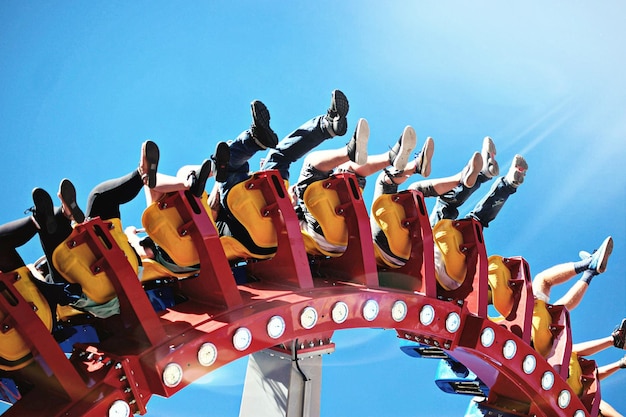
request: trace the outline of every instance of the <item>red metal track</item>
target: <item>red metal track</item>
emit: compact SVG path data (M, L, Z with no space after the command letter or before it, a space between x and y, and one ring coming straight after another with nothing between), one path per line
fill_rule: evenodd
M565 382L572 343L567 310L553 309L555 342L552 354L545 360L530 345L530 320L532 316L532 295L526 262L521 258L508 259L516 298L516 309L498 325L487 317L488 295L486 252L479 224L472 220L458 221L455 226L463 233L469 274L461 288L448 292L437 286L433 265L433 240L422 196L415 191L399 193L397 202L405 208L406 221L413 243L411 260L402 270L378 270L375 265L368 214L352 175L340 175L330 180L328 186L336 189L342 200L341 210L350 231L348 249L341 258L309 260L305 252L298 222L277 171L255 174L253 186L262 189L268 205L263 215L271 217L278 232L278 252L271 260L247 263L247 273L255 282L237 286L215 229L196 198L182 192L171 195L166 203L177 208L183 220L185 233L191 235L202 260L199 276L177 282L175 290L189 300L155 314L141 285L119 249L109 234L109 223L96 218L81 226L81 239L97 255L100 268L108 273L120 299L121 313L116 319L116 335L95 346L77 345L69 360L27 303L13 287L14 275L0 273L0 311L4 312L3 332L15 327L30 346L36 361L16 374L34 386L2 416L107 416L116 400L128 405L133 413L144 414L152 394L169 397L211 371L247 355L270 347L286 347L297 338L303 350L317 351L330 344L333 331L351 328L395 328L399 337L445 350L472 370L491 389L485 404L493 409L523 415L576 417L597 415L600 392L595 374L586 375L586 393L579 399ZM179 365L183 379L174 386L164 384L163 372L170 363ZM268 336L268 323L273 316L280 316L286 325L283 333L275 338ZM215 361L205 366L199 363L198 352L203 345L216 349ZM339 301L348 305L348 318L339 324L332 319L332 309ZM312 307L318 318L309 329L302 325L301 314ZM406 304L407 316L393 319L392 308L397 302ZM239 350L234 346L234 338L249 332L250 343ZM379 308L375 317L364 317L364 306L371 307L373 300ZM536 364L532 371L527 365L532 362Z

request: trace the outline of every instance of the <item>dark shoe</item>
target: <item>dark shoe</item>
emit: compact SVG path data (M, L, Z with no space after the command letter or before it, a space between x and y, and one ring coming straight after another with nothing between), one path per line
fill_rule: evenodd
M150 188L154 188L156 185L156 176L160 154L158 146L152 141L148 140L142 144L142 159L140 163L141 174L145 184Z
M415 146L417 141L415 130L410 126L406 126L401 136L396 144L389 152L389 163L394 166L395 169L400 170L404 170L408 161L409 157Z
M34 217L36 221L43 230L49 234L54 234L58 228L54 214L54 207L50 194L41 188L35 188L32 192L32 196L34 204Z
M367 145L369 137L369 126L367 120L362 118L357 122L357 126L353 135L347 146L347 152L349 159L359 165L364 165L367 161Z
M199 172L192 171L192 183L189 189L191 193L197 197L201 197L205 189L206 182L211 172L212 168L212 161L206 158L201 166Z
M270 113L264 104L258 100L254 100L251 104L251 108L253 123L251 128L253 137L257 143L262 149L275 148L278 143L278 138L274 131L270 128Z
M349 103L347 98L343 92L339 90L333 90L331 99L331 103L326 116L325 115L334 136L343 136L347 130L347 119L346 117L349 110Z
M227 178L228 174L228 167L230 159L230 148L226 142L219 142L216 147L215 151L211 158L214 164L213 171L217 182L225 182Z
M71 219L72 219L78 223L83 223L85 219L85 215L78 205L76 199L76 191L74 186L69 179L63 179L60 184L59 193L61 199L64 207L64 210L68 210L70 212L65 214L69 215Z
M614 346L621 349L624 349L626 337L626 319L623 319L619 326L612 332L613 342Z

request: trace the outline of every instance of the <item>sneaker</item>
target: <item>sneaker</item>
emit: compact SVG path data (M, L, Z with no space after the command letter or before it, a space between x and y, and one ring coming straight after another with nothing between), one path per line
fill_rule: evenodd
M188 190L197 197L201 197L205 189L206 182L211 172L212 168L212 161L206 158L203 162L200 168L199 172L193 171L190 172L190 176L192 177L192 183Z
M506 182L514 187L518 187L519 185L523 183L528 167L528 165L524 158L520 155L515 155L510 168L507 174L504 179ZM483 171L484 173L484 166Z
M626 318L621 321L621 322L619 326L612 332L613 343L615 347L622 349L624 349L626 336Z
M228 173L228 169L230 158L230 148L226 142L219 142L216 147L215 151L211 158L214 164L213 171L217 182L225 182L227 178Z
M158 146L152 141L148 140L142 144L142 151L140 163L140 173L145 184L150 188L154 188L156 185L156 174L160 155Z
M344 136L347 130L347 121L346 117L349 110L349 103L347 98L343 92L339 90L333 90L331 100L330 106L325 117L332 132L333 136Z
M470 188L474 187L478 176L482 169L483 165L483 159L480 153L475 152L461 173L461 182L465 187Z
M431 163L434 152L434 140L430 137L428 137L425 142L421 150L417 156L415 163L415 173L418 173L425 178L429 176L431 172Z
M410 126L406 126L399 140L389 152L389 162L395 169L400 170L405 169L408 159L416 144L416 139L417 141L415 130Z
M598 274L603 273L606 269L609 257L613 249L613 240L611 236L608 236L602 243L599 248L592 253L585 251L580 251L579 255L581 259L586 259L590 257L592 258L590 263L588 267L589 270L594 270Z
M34 204L33 217L35 219L35 223L38 224L40 229L43 226L48 234L54 234L58 228L54 214L54 206L50 195L43 188L35 188L32 192L32 196Z
M492 139L488 136L483 139L482 149L481 153L483 160L483 166L482 173L489 178L492 178L499 175L499 166L495 158L496 154L496 148Z
M347 145L347 152L349 159L359 165L364 165L367 161L367 144L369 137L369 126L366 119L362 118L358 120L356 129L351 139Z
M260 100L254 100L251 104L251 110L253 121L251 128L253 137L255 141L262 149L275 148L278 143L278 138L275 132L270 128L270 114L266 106Z
M59 193L58 195L62 202L63 208L64 213L69 216L69 218L79 223L83 223L85 219L85 215L78 205L76 201L76 191L74 186L72 182L68 179L63 179L60 184Z

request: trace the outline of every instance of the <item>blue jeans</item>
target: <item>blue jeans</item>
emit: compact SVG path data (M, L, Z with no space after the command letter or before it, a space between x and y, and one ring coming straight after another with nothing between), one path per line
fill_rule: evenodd
M495 218L510 195L515 193L517 189L504 181L504 177L500 177L495 181L490 190L476 205L466 218L472 218L480 222L484 228ZM440 219L454 219L458 218L459 213L458 209L481 185L490 179L481 173L478 177L475 185L470 188L459 185L449 192L438 197L430 217L431 226L434 226Z
M332 136L322 125L323 116L318 116L306 122L286 137L279 142L276 148L269 151L268 155L261 168L263 170L275 169L279 171L284 180L289 180L289 168L292 163L300 159L307 153Z
M220 185L220 196L222 209L217 221L220 235L232 236L243 244L249 249L255 251L259 250L251 239L248 233L241 225L228 209L227 200L228 191L237 184L248 179L250 174L250 167L248 161L255 153L262 149L255 141L250 130L245 130L237 138L229 143L230 151L230 160L228 168L228 176L225 182ZM327 139L333 137L322 125L323 116L318 116L305 123L279 142L275 149L270 150L266 159L262 165L261 170L277 169L285 180L289 180L289 169L292 163L296 161Z

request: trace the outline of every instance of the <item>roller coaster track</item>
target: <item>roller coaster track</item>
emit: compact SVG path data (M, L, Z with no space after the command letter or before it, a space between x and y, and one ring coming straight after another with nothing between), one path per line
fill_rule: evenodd
M516 310L498 322L488 317L489 294L486 255L480 225L469 219L455 224L463 234L468 262L467 281L457 290L447 291L437 284L434 271L433 240L422 196L417 191L399 193L396 201L406 209L404 223L414 243L409 263L399 270L387 270L376 267L367 210L349 175L337 177L328 186L335 187L343 202L336 212L344 216L350 233L346 254L337 258L313 258L306 255L297 219L286 195L282 181L275 181L277 173L270 171L253 178L268 203L262 215L271 217L277 230L278 248L273 259L232 264L224 255L217 233L203 208L188 193L173 193L168 204L175 206L184 222L184 235L191 236L201 258L200 273L185 280L163 279L150 287L152 292L172 291L178 302L156 310L149 298L147 286L141 284L109 234L110 224L97 218L82 225L84 241L96 255L97 270L107 272L120 301L120 313L113 320L115 335L96 343L76 343L68 356L13 285L17 278L14 273L0 273L0 310L3 314L2 331L17 330L31 350L34 361L14 374L17 381L28 381L18 400L4 413L4 417L57 416L103 416L145 414L152 395L169 397L208 373L241 358L266 349L289 352L296 342L300 354L321 352L334 346L331 339L334 331L357 328L395 329L398 337L414 344L414 349L448 355L468 367L489 389L481 408L505 415L579 417L596 415L600 398L595 366L586 378L585 393L578 397L566 382L571 343L568 312L553 307L555 343L552 353L545 359L530 344L530 323L533 304L527 265L522 258L511 258L512 286L516 287ZM236 280L232 272L243 271Z

